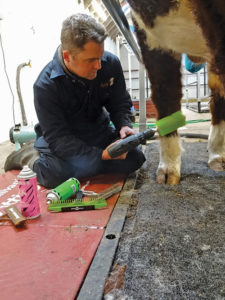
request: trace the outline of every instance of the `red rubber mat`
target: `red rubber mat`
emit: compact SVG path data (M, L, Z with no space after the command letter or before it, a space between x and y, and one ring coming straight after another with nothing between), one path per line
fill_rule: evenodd
M1 299L7 300L36 299L72 300L77 294L97 249L103 235L113 209L119 195L118 193L107 200L107 207L101 210L79 211L56 213L49 213L46 202L46 194L47 190L42 187L38 186L38 195L41 212L41 216L33 220L27 220L26 227L18 229L8 220L0 220L0 291ZM10 171L0 176L0 213L7 206L15 203L19 201L17 179L18 171ZM124 176L120 175L103 175L94 177L89 179L89 183L85 189L99 192L118 182L123 186ZM81 186L88 183L84 181Z

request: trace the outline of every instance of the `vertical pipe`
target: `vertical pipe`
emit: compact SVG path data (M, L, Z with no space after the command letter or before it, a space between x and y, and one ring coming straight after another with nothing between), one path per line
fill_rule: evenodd
M145 130L146 128L146 108L145 91L145 69L143 64L139 63L139 131L141 132Z
M201 111L201 105L200 90L200 71L198 71L197 74L197 98L198 112L199 114Z
M145 77L146 83L146 99L149 99L149 90L148 77L147 76Z
M185 90L186 104L186 108L190 107L189 106L189 97L188 82L188 75L189 74L185 73L185 69L184 71L185 81Z
M128 50L128 65L129 79L129 93L131 97L132 100L132 80L131 65L131 54Z
M120 39L118 35L116 38L116 53L119 59L120 59Z
M16 77L16 84L17 92L19 100L21 112L22 119L22 123L25 127L28 124L26 115L25 110L25 109L21 92L20 83L20 73L22 68L26 66L30 66L30 62L26 63L24 63L20 64L17 68Z
M204 96L206 96L206 66L205 64L203 71L204 69Z

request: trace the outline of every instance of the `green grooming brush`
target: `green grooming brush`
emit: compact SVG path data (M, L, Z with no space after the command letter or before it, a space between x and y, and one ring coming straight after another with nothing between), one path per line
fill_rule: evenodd
M178 111L174 113L157 121L156 123L160 136L164 136L176 130L180 127L184 126L186 124L185 117L181 112L182 111Z
M103 208L107 206L107 203L105 199L103 198L98 198L93 200L87 201L82 201L78 199L65 200L63 201L58 200L54 200L50 202L48 208L50 211L59 212L79 211L88 210L92 210L99 209Z

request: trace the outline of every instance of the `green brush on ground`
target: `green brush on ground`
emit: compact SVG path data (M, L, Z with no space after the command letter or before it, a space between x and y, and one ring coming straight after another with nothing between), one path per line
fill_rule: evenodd
M103 208L107 206L107 203L105 199L100 197L100 198L95 199L87 201L82 201L78 199L65 200L63 201L58 200L54 200L49 203L48 208L50 211L57 212L66 212L73 211L92 210L99 209Z

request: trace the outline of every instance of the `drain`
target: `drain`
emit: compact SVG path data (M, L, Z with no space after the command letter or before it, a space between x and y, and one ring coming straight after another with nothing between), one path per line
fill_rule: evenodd
M109 239L115 239L116 237L116 235L114 234L110 234L106 235L106 238Z

